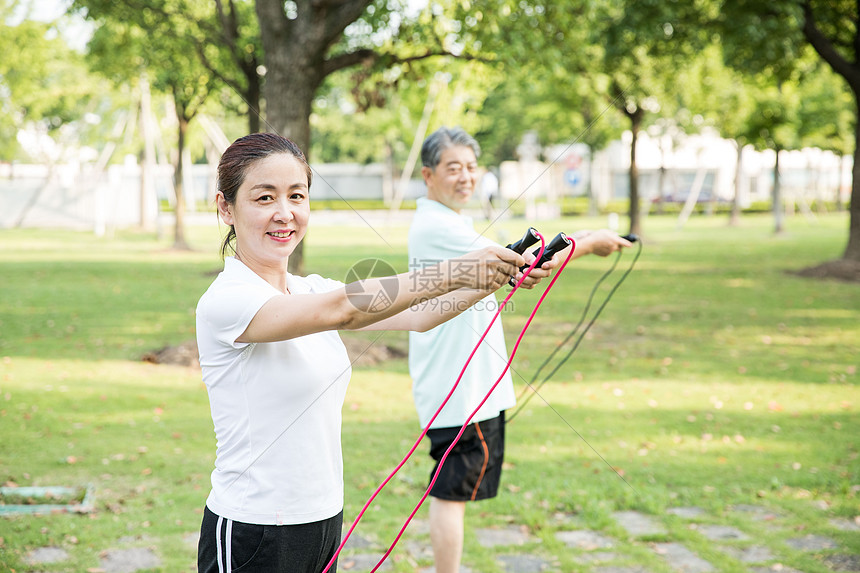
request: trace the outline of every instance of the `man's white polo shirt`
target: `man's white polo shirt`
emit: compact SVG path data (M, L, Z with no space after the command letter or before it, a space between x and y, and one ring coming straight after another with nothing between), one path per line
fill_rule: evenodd
M492 320L499 306L495 295L489 295L458 316L425 333L409 332L409 366L413 384L413 394L421 425L425 427L454 384L469 355ZM438 202L420 197L409 234L409 262L411 268L417 268L462 255L496 243L480 235L474 230L471 218L457 213ZM503 372L508 358L500 316L496 320L475 354L451 399L434 422L432 428L461 426ZM509 369L488 400L471 421L475 422L494 418L502 411L513 407L516 401Z

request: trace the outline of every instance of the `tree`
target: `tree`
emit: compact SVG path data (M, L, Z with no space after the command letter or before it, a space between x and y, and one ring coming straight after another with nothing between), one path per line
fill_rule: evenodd
M781 83L775 83L764 77L758 76L756 111L747 120L745 133L741 133L742 137L758 149L773 149L775 156L772 191L772 208L774 216L774 232L779 233L784 232L784 207L782 197L782 185L779 167L780 157L783 150L801 147L797 114L801 103L798 92L798 80Z
M490 68L480 62L449 57L436 62L429 59L397 63L389 67L361 65L330 75L318 91L311 120L312 131L311 154L317 161L331 162L350 161L361 163L391 161L396 165L404 165L429 99L430 107L429 125L460 125L474 134L481 124L477 113L482 109L486 92L496 81Z
M591 43L591 29L581 23L596 20L595 3L589 0L545 1L520 2L515 0L478 0L459 4L454 18L462 23L461 42L475 53L479 53L491 72L493 82L481 107L481 128L476 135L486 152L493 155L496 162L516 157L516 148L525 132L534 130L543 144L581 142L599 150L620 131L606 114L607 102L602 98L599 84L603 79L596 74L592 63L601 56L598 46Z
M854 159L848 241L842 256L844 260L860 266L860 190L860 82L860 13L857 2L849 0L796 0L774 3L751 3L744 0L723 0L720 7L720 23L728 61L737 68L747 71L762 72L781 77L799 58L806 43L845 81L854 99Z
M97 19L103 15L116 15L136 24L148 33L171 42L183 41L187 51L183 56L196 55L200 62L221 85L227 88L222 94L221 103L226 107L247 116L249 132L257 132L261 129L262 115L261 106L262 86L265 70L261 63L262 58L260 40L253 4L250 0L128 0L118 3L108 0L74 0L72 10L85 11L89 17Z
M430 34L436 24L431 20L411 25L403 18L404 8L392 0L296 0L285 3L281 0L255 0L267 72L264 93L266 104L266 124L269 129L290 138L307 153L311 147L310 119L315 98L325 79L333 73L359 64L388 66L400 62L417 60L439 55L455 55ZM290 272L303 272L303 246L301 242L289 260ZM402 43L395 47L391 44L395 37ZM399 26L395 24L394 14L398 15Z
M629 185L630 191L630 233L641 234L640 205L636 151L639 132L647 126L648 114L671 106L675 103L671 95L678 89L677 74L708 41L698 24L703 20L698 3L667 3L660 0L603 2L599 20L603 25L594 27L593 44L605 46L600 71L609 77L607 98L629 120L632 137L630 157Z
M262 127L262 110L261 105L263 77L265 69L262 65L262 47L260 41L259 30L253 8L249 2L241 0L214 0L214 18L196 20L199 30L195 39L195 45L203 63L212 74L239 96L246 109L249 133L259 132ZM180 10L179 14L188 14Z
M0 0L0 52L5 55L0 60L0 159L11 160L21 157L22 152L16 136L21 129L29 128L55 138L63 134L72 144L88 127L83 118L89 113L97 111L103 102L100 95L106 87L88 74L82 55L71 49L57 32L54 24L25 18L15 23L11 22L17 3L6 0Z
M96 68L118 82L134 82L142 72L148 75L154 88L162 93L169 94L172 99L177 121L177 151L173 159L175 202L174 249L189 249L185 234L185 198L183 188L183 172L186 160L185 153L189 124L199 111L212 90L212 77L196 58L193 45L188 35L176 32L159 11L145 10L139 11L124 3L102 3L98 0L79 0L76 4L79 8L86 8L86 15L98 24L89 45L90 55Z
M496 162L514 158L517 145L525 131L536 131L541 142L549 145L573 142L581 142L596 150L602 149L613 138L620 134L620 127L611 121L613 113L607 113L608 104L594 85L592 77L581 73L574 67L559 64L546 68L535 65L515 65L504 60L492 68L493 82L481 107L481 127L476 134L484 150Z
M0 161L23 159L35 160L48 166L46 180L33 194L21 210L13 214L13 225L21 226L42 195L55 189L54 166L59 162L78 158L77 152L84 146L96 141L110 122L99 120L108 118L117 110L111 101L114 94L106 83L88 73L82 54L71 48L60 33L56 22L41 22L28 18L15 10L16 3L0 0L0 51L4 56L0 60ZM18 144L26 139L28 145Z
M804 145L815 147L838 154L845 161L855 150L855 133L854 124L857 119L856 106L850 90L843 79L827 64L820 59L811 66L804 81L800 86L803 104L798 113L798 120ZM837 208L841 208L841 188L837 192Z
M685 87L679 95L685 108L701 115L707 124L712 126L725 138L732 140L736 146L737 156L732 205L729 218L729 226L739 225L741 210L739 189L743 150L750 142L748 124L755 111L756 85L750 78L724 64L719 44L712 44L703 49L679 79L678 84Z

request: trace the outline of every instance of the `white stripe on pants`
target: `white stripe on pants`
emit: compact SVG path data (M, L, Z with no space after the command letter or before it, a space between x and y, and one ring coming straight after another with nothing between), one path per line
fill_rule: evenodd
M219 573L229 573L232 569L231 565L232 559L232 530L233 520L228 519L225 533L226 555L226 559L222 561L222 550L221 529L224 518L219 515L216 530L216 545L218 569Z

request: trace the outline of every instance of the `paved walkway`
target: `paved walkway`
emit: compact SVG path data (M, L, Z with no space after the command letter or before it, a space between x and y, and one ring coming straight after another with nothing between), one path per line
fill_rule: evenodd
M739 527L723 524L725 517L711 515L699 507L675 507L660 516L633 511L620 511L610 515L617 526L614 535L581 527L576 517L560 514L554 517L555 538L563 545L565 554L574 557L577 571L596 573L650 573L649 565L662 561L669 569L678 573L709 573L718 569L705 555L701 555L674 537L666 525L679 518L686 529L701 537L716 552L730 557L735 565L734 570L756 573L805 573L783 564L798 552L809 554L827 569L836 572L860 572L860 556L843 547L833 538L823 535L804 534L785 527L785 516L760 505L740 505L728 508L726 513ZM504 527L479 529L473 531L482 546L495 551L497 566L506 573L564 572L559 557L544 549L539 538L525 526L509 525ZM157 548L138 538L123 538L101 553L99 567L88 570L94 573L133 573L143 570L159 570L161 562ZM414 520L390 559L410 564L417 573L433 573L427 521ZM386 549L378 543L354 532L339 560L339 571L366 572L373 568ZM61 562L69 558L65 550L55 547L41 547L27 555L28 564L35 565ZM843 531L860 536L860 519L829 518L824 516L833 532ZM481 573L481 564L471 562L467 553L460 573ZM783 541L781 545L765 544L762 533L779 533ZM183 538L192 556L196 545L197 533L189 533ZM393 571L393 565L387 561L378 571ZM649 553L656 559L638 558L642 551Z

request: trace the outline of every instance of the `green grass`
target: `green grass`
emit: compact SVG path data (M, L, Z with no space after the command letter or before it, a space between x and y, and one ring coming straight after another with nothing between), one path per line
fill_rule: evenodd
M812 533L834 537L845 552L860 553L857 533L834 531L827 519L860 515L860 424L857 369L860 358L860 285L800 278L789 272L840 256L846 242L847 218L839 213L811 221L792 217L786 234L775 237L769 217L747 216L738 228L725 227L725 217L695 217L679 231L673 217L647 219L642 256L575 353L509 426L507 461L500 497L469 507L465 563L475 570L498 571L492 550L479 545L472 529L514 523L527 525L540 542L524 550L559 556L561 570L584 570L553 534L563 527L557 515L626 540L609 514L633 508L659 516L670 532L664 538L682 542L724 571L743 571L741 564L705 543L684 521L664 514L670 506L697 505L707 510L710 519L754 531L770 546L780 547L785 538ZM194 570L196 548L190 543L199 525L215 448L205 388L196 369L140 362L143 353L194 338L194 306L220 266L216 229L190 229L194 252L172 252L167 240L125 231L108 240L81 233L17 230L0 234L0 482L22 485L94 486L97 510L92 514L7 517L0 519L0 570L28 571L26 552L46 544L65 548L70 561L39 565L38 571L82 571L99 566L100 551L132 545L157 547L165 572ZM419 434L405 360L355 370L345 406L343 441L347 487L345 517L350 520ZM524 339L513 368L518 391L578 320L591 288L614 260L591 257L573 262L545 302ZM306 248L308 271L343 279L350 265L366 257L381 257L402 271L406 268L405 227L363 226L357 217L355 227L313 227ZM430 465L423 445L372 506L357 532L387 546L424 490ZM503 314L510 348L542 289L517 294ZM781 528L763 529L728 511L729 506L753 502L781 513ZM621 541L619 552L657 572L668 570L641 542ZM545 235L605 225L604 221L578 218L535 223ZM808 553L789 552L783 564L805 572L824 573L827 567ZM488 235L503 242L519 238L527 223L513 219L490 229ZM629 251L595 297L594 310L633 258ZM385 333L378 342L406 348L405 333ZM395 570L413 570L400 549Z

